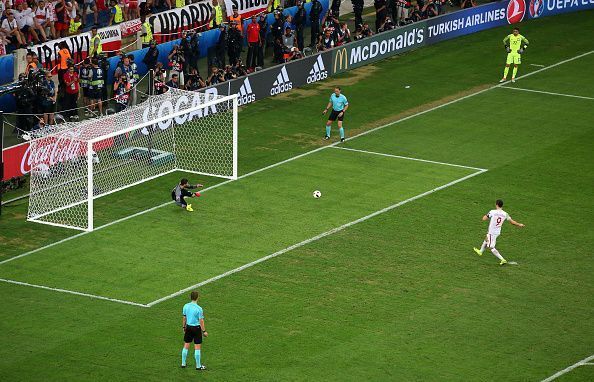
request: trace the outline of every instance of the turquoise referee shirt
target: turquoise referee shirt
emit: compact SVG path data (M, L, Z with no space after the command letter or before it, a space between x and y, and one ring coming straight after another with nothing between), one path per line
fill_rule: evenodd
M348 102L346 97L342 94L340 94L337 98L334 92L330 97L330 101L332 104L333 110L339 112L343 110L346 105L348 105Z
M199 326L200 324L199 320L204 318L203 314L203 310L196 302L190 302L185 304L183 308L182 313L186 318L186 325L191 326Z

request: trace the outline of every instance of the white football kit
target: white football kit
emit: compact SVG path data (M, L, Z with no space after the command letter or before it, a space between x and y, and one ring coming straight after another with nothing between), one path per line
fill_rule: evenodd
M511 220L511 216L504 211L500 209L495 209L488 212L487 216L490 220L488 231L486 238L487 248L495 248L497 238L500 234L502 225L505 220Z

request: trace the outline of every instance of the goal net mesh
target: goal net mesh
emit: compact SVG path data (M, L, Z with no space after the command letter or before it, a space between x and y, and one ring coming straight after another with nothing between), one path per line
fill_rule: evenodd
M80 122L47 127L34 133L30 151L33 164L31 171L28 219L37 222L85 230L93 230L93 200L176 170L232 179L237 177L236 115L235 98L171 89L166 93L151 97L142 103L116 114Z

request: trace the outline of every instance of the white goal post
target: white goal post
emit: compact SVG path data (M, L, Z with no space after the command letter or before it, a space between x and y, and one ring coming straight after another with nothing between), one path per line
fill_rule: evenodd
M234 179L238 177L238 104L237 95L227 96L170 89L167 93L149 97L146 101L118 113L80 122L49 126L34 132L30 144L31 170L28 221L87 231L92 231L94 227L94 200L175 171ZM168 195L168 189L163 189L164 195Z

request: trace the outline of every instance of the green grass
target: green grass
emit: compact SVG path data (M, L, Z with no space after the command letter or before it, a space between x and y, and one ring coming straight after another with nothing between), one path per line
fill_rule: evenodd
M538 381L594 353L593 265L588 252L594 244L592 186L594 182L594 101L494 88L481 94L346 142L345 147L485 168L490 170L201 288L209 336L204 346L204 361L211 370L197 377L195 370L177 368L181 346L180 311L186 295L144 308L1 283L0 369L5 380L242 380L491 380ZM469 174L472 170L328 148L204 193L191 216L169 205L0 266L2 277L145 303ZM331 81L343 85L352 107L345 122L349 136L493 85L502 73L500 37L509 31L505 27L433 46L354 71ZM323 120L319 114L332 84L326 82L251 105L240 112L240 174L246 173L322 146ZM593 11L528 22L521 28L532 44L519 74L537 70L528 63L549 65L594 49ZM71 231L23 222L27 204L16 202L0 218L1 260L75 234ZM180 174L170 174L149 183L97 200L97 226L165 202ZM513 86L594 97L594 78L587 73L594 60L594 54L520 80ZM487 227L479 221L497 197L506 200L505 209L527 228L505 226L497 245L503 255L520 265L500 268L491 253L479 258L470 249L480 243ZM585 381L594 379L593 367L578 368L559 380ZM323 190L322 199L311 198L313 189ZM209 186L220 180L199 178Z

